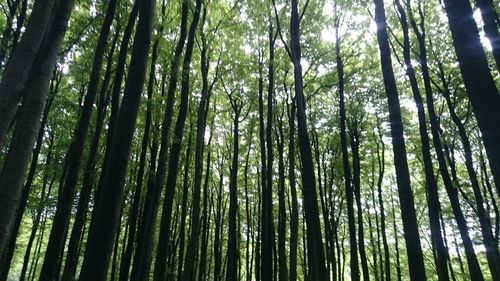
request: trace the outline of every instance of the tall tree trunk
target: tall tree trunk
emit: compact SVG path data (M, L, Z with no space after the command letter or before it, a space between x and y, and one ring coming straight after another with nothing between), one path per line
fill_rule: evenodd
M285 135L284 137L282 114L277 121L276 138L278 157L278 174L279 178L278 191L279 205L278 228L278 240L279 274L279 280L282 281L288 280L287 258L286 247L286 240L287 229L286 220L287 220L285 200L285 170L284 149Z
M430 142L428 134L426 117L421 94L418 86L418 82L416 77L414 68L411 61L411 49L408 24L405 10L399 0L395 0L395 4L399 13L399 18L403 33L403 51L405 70L410 82L412 92L417 109L420 138L422 145L422 154L424 166L425 180L425 184L427 193L428 213L430 223L431 237L434 254L434 261L438 275L438 280L443 281L449 280L448 270L447 266L448 252L444 245L439 220L441 209L439 198L438 189L432 161Z
M328 275L326 270L323 244L317 199L313 159L307 124L305 100L303 90L303 82L301 62L300 35L299 31L300 27L300 21L298 9L298 0L292 0L291 5L290 36L290 42L291 58L294 65L294 82L295 93L297 100L297 119L298 125L297 127L300 155L302 163L302 184L304 192L304 203L305 219L307 226L307 242L310 259L308 259L308 269L313 280L326 280Z
M187 202L189 190L189 172L191 155L192 133L192 123L189 132L185 160L184 169L182 194L181 209L180 231L179 234L179 246L177 268L177 280L180 281L182 280L183 272L183 266L185 245L186 229L186 220L183 218L187 218L187 208L188 202ZM190 218L192 220L191 215Z
M94 134L91 144L89 153L83 175L82 188L80 192L76 215L70 237L62 279L64 281L73 281L77 266L79 255L78 251L83 232L82 231L86 221L91 193L94 182L95 170L97 163L97 156L102 129L104 124L104 120L109 99L109 91L106 95L111 78L113 59L113 55L119 35L119 29L118 27L113 39L110 51L109 51L104 80L100 90Z
M12 232L12 227L15 220L15 215L20 203L22 192L22 186L24 182L25 173L40 126L40 118L43 111L49 86L51 76L58 56L58 52L68 25L69 18L73 8L73 1L69 0L64 2L58 6L55 16L57 18L51 26L44 44L42 53L37 57L36 61L37 69L31 72L28 85L25 91L25 96L22 109L12 139L11 146L5 160L0 181L0 222L0 256L3 255L5 247ZM4 79L7 73L4 73ZM0 90L3 94L3 89Z
M288 178L290 186L291 200L290 229L290 274L290 281L297 281L297 257L298 235L299 215L297 193L296 186L295 163L295 115L296 107L295 100L293 97L289 106L287 103L289 133L288 154Z
M378 27L377 32L381 61L382 71L388 104L392 140L397 183L403 222L403 226L408 257L408 263L410 271L410 277L412 281L422 280L426 280L424 260L420 240L412 190L411 185L407 159L400 105L397 88L392 65L391 54L388 40L387 27L384 4L382 0L374 0L375 6L375 21Z
M170 67L170 77L168 85L166 100L166 107L162 122L160 141L160 148L158 158L158 166L152 181L148 183L141 225L138 230L137 244L131 276L131 280L137 281L141 281L145 279L149 276L149 272L152 254L153 238L155 231L157 214L160 202L161 195L161 191L164 185L167 171L167 153L169 142L170 130L173 114L173 109L179 66L182 53L187 35L188 7L188 0L183 0L181 11L181 21L179 38L176 45ZM162 6L162 14L164 10Z
M363 276L363 281L369 281L370 275L368 267L368 259L366 254L364 233L363 218L363 213L361 199L361 173L359 149L359 137L360 133L359 131L360 121L355 119L358 117L353 117L351 127L349 130L350 140L352 155L353 169L352 167L353 172L352 187L353 185L355 199L357 208L358 231L359 251L360 257Z
M37 137L36 145L33 151L30 167L22 192L21 202L18 208L11 236L6 250L1 260L0 280L7 280L16 245L17 238L25 210L28 203L28 198L30 194L35 177L39 158L46 131L46 127L50 111L55 97L59 90L59 86L62 78L62 73L54 69L54 73L50 85L49 96L45 105ZM53 139L53 133L51 132L49 134ZM49 152L52 152L50 148Z
M344 77L344 71L343 62L340 51L340 41L338 31L338 27L336 27L336 65L339 82L338 91L339 99L340 135L342 159L347 210L349 235L350 259L350 269L351 279L354 281L360 281L360 276L358 260L358 251L356 235L356 225L353 205L354 203L352 185L352 180L348 149L346 127L346 113L344 91L345 86Z
M55 279L58 275L57 267L60 261L60 254L65 244L65 241L62 235L67 232L79 173L81 160L84 149L92 111L94 106L94 102L98 89L104 55L110 30L115 13L117 0L111 0L108 4L105 18L101 28L89 80L89 86L86 94L83 108L76 128L73 142L71 147L68 170L57 206L56 212L51 230L42 268L40 275L40 280L47 281Z
M474 111L482 136L497 190L500 195L500 145L500 110L500 96L496 87L495 82L490 72L485 54L481 43L478 29L473 17L473 12L468 0L444 0L444 5L448 18L455 49L466 90Z
M206 120L210 95L218 74L218 65L213 82L209 85L208 76L208 72L210 67L209 62L210 56L208 52L207 40L205 34L201 30L201 54L200 61L202 77L202 84L201 95L197 111L196 133L194 179L192 205L192 225L186 252L186 261L183 281L194 281L196 272L195 267L195 260L198 249L198 243L200 231L200 206L201 188L203 165L203 153L205 145L205 138ZM203 11L203 15L201 27L203 27L205 23L207 12L207 5L205 5ZM207 199L205 194L204 200Z
M445 99L452 119L458 130L464 151L465 162L475 199L476 206L475 207L479 220L484 245L486 249L486 254L490 271L494 280L500 280L500 262L498 249L498 245L494 238L491 225L489 221L489 216L484 206L484 199L479 184L477 176L473 163L471 145L464 126L459 118L451 101L450 93L443 75L442 66L441 69L441 79L445 87L442 92Z
M381 130L381 125L379 119L377 115L377 121L378 141L376 142L377 150L378 174L377 184L377 188L378 202L380 206L380 213L381 219L380 223L381 229L380 228L382 238L384 251L385 279L387 281L391 281L391 268L389 247L388 243L386 227L386 216L384 206L382 186L384 176L385 172L385 144L383 141L383 134Z
M182 144L185 122L187 115L190 90L190 67L196 32L198 23L200 16L203 0L196 0L196 4L192 20L187 39L186 48L183 64L181 84L181 101L179 107L179 111L174 130L174 136L170 152L171 153L168 165L168 174L166 182L166 189L164 197L161 219L159 238L155 261L154 278L159 281L164 281L166 276L166 263L168 255L168 247L170 240L170 236L171 216L178 171L178 166Z
M227 263L226 278L227 281L238 280L238 266L237 261L240 255L239 251L237 235L237 221L238 205L237 178L239 146L239 127L241 112L243 108L244 104L243 100L239 100L241 97L235 97L234 94L237 90L233 90L227 93L233 112L233 133L232 162L230 172L229 193L230 197L229 218L228 244L227 249L228 265Z
M79 280L105 280L114 238L120 214L125 177L140 100L144 82L151 36L154 11L156 2L152 0L139 2L139 12L140 16L134 40L134 44L129 69L129 75L125 87L124 95L117 125L113 138L109 160L103 180L103 188L98 206L97 214L94 219L94 231L90 233L86 251Z

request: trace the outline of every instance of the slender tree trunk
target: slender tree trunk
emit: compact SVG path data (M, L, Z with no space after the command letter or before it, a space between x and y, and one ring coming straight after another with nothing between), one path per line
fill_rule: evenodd
M375 6L375 21L377 24L377 37L379 44L383 77L388 102L390 123L397 183L403 221L403 226L408 257L408 263L410 271L410 277L412 281L422 280L426 280L425 272L425 268L419 233L409 172L406 151L400 105L397 88L392 65L391 54L388 39L384 4L382 0L374 0Z
M297 193L296 186L295 163L295 120L294 122L296 108L295 99L292 97L290 105L287 105L288 115L289 136L288 151L288 178L290 186L291 200L290 229L290 281L297 281L297 257L298 235L299 215Z
M428 134L426 117L421 94L418 87L418 83L411 60L411 50L408 24L405 11L399 0L395 0L395 4L399 13L399 17L403 32L403 51L405 70L410 82L411 88L417 109L420 137L422 145L422 154L424 165L425 178L428 206L428 214L430 223L431 237L434 253L434 261L436 266L436 270L438 274L438 280L443 281L449 280L447 264L448 254L447 250L444 245L439 220L441 209L439 198L437 182L434 174L434 170L432 160L430 142Z
M189 173L191 153L192 135L192 124L191 124L189 132L188 142L187 143L186 156L184 169L184 173L181 208L180 232L179 235L179 246L177 268L177 280L181 281L183 276L183 266L185 245L186 229L186 222L185 218L187 217L187 208L188 202L187 202L189 190L188 188L189 186Z
M363 213L361 199L361 169L360 165L359 144L359 131L360 121L356 120L355 116L352 121L351 127L349 130L351 149L352 153L353 171L353 178L352 182L357 209L358 231L359 251L363 276L363 281L369 281L370 275L368 267L368 259L366 253L365 246L365 242L363 220Z
M500 276L499 265L500 263L498 249L498 245L494 238L491 225L489 221L489 216L484 206L484 199L479 184L477 176L473 163L471 145L464 126L460 120L451 101L450 95L447 85L442 93L445 98L452 120L458 129L464 151L465 162L475 199L476 206L475 207L478 216L483 238L483 242L486 249L486 254L490 270L494 280L499 280ZM445 82L443 75L441 75L442 82Z
M481 17L483 21L484 29L485 33L489 40L492 48L493 56L495 60L497 68L500 70L500 36L499 31L500 23L498 15L494 4L492 0L476 0L477 5L481 12Z
M162 211L159 238L155 261L154 278L159 281L164 281L166 276L166 263L168 255L168 247L170 240L170 232L172 208L178 171L178 166L184 130L185 121L187 116L190 90L190 67L196 31L201 11L203 0L196 0L196 5L193 16L187 39L186 50L184 57L181 86L181 101L179 107L179 111L174 131L174 139L170 151L171 154L168 165L168 173Z
M119 35L119 27L114 36L108 57L104 79L100 92L98 101L96 123L93 137L83 177L82 188L80 192L76 215L70 237L62 279L64 281L70 281L74 279L79 257L78 251L83 233L82 231L86 221L91 193L94 182L95 170L97 163L97 156L102 128L104 124L104 120L109 99L109 91L107 97L106 94L111 78L113 59L113 55Z
M150 264L153 250L153 236L155 232L157 214L160 202L161 192L165 181L167 170L167 152L169 143L170 129L172 121L174 100L177 83L178 72L181 56L187 35L188 7L188 0L182 0L180 33L170 66L170 77L167 91L166 102L166 107L162 122L162 126L160 140L160 147L158 159L158 166L153 180L148 186L144 206L142 222L138 230L137 245L134 257L134 264L132 268L131 280L140 281L146 279L149 275Z
M205 138L206 120L210 95L215 82L217 78L215 77L211 85L208 83L209 59L207 41L204 33L201 33L201 42L202 46L201 51L201 62L202 84L201 95L197 111L196 136L194 178L192 206L192 220L191 231L186 253L186 262L184 276L183 280L188 281L194 281L196 271L194 267L195 263L196 254L198 250L198 244L200 229L200 206L201 186L203 166L203 155ZM204 26L207 12L207 6L205 5L203 10L202 27ZM218 68L217 65L216 76L217 76Z
M292 0L291 4L290 37L290 43L291 57L294 67L295 94L297 99L297 117L298 125L297 129L300 153L302 164L302 182L304 193L304 204L305 216L307 227L307 239L308 251L311 257L308 261L308 269L313 280L326 280L328 275L326 270L324 252L317 200L315 176L314 173L314 167L310 142L307 123L305 101L303 90L303 82L301 62L300 37L299 28L300 30L300 21L298 9L298 0Z
M84 105L76 128L73 142L71 148L68 170L64 183L61 196L58 201L56 212L51 230L40 277L40 280L47 281L55 279L58 274L57 267L60 261L60 253L65 245L65 241L62 236L67 231L69 223L80 167L82 157L94 102L98 89L104 55L110 29L115 14L116 4L117 0L111 0L108 4L105 18L100 32L92 67L89 85L85 98Z
M145 75L152 28L152 22L155 6L155 0L139 2L139 12L140 16L134 40L134 45L129 70L129 75L125 86L125 90L116 129L114 133L108 165L103 178L103 187L94 223L94 230L90 234L79 280L105 280L114 238L120 214L125 177L130 151Z

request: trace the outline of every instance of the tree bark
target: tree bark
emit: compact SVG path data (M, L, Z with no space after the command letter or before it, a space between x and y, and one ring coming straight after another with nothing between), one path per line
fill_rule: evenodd
M382 71L389 109L389 115L390 123L397 183L400 201L408 260L410 272L411 281L426 280L424 260L420 240L412 190L411 185L407 159L400 105L397 88L392 65L391 54L388 40L387 27L384 4L382 0L374 0L375 6L375 21L377 25L377 38L379 43Z
M490 72L485 54L481 43L477 26L473 18L473 14L472 9L468 0L444 0L445 9L447 14L455 49L466 90L474 111L481 133L498 194L500 195L500 145L500 110L500 96L494 80Z
M114 133L108 165L103 178L103 188L94 223L94 231L90 233L86 251L79 280L105 280L114 239L120 214L125 177L136 120L144 81L152 29L152 22L155 6L155 0L144 0L139 3L139 12L140 16L134 40L128 78L125 87L124 96L116 129Z

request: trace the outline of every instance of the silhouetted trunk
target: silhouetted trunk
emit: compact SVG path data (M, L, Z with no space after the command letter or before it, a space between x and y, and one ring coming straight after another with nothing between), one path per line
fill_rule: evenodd
M187 116L190 91L190 67L196 32L201 10L203 0L196 0L196 5L193 16L187 39L186 50L183 63L181 85L181 101L179 107L179 111L174 130L173 142L170 151L170 158L168 164L168 173L162 211L158 245L156 253L154 276L155 280L164 281L166 276L166 263L168 255L168 247L170 240L170 235L169 235L171 223L172 207L177 179L179 161L183 138L185 121ZM160 162L162 160L160 155Z
M240 118L244 103L241 97L235 97L234 95L237 89L227 93L233 112L233 131L232 162L230 170L229 193L230 198L229 201L229 224L227 248L227 253L228 261L225 280L229 281L234 280L238 280L238 266L237 261L239 257L239 251L237 235L237 224L238 202L237 182L239 142L239 126Z
M167 92L166 101L166 107L162 122L160 138L160 148L158 158L158 166L152 181L148 183L142 218L141 224L138 230L137 239L137 244L134 256L134 262L131 275L131 280L137 281L141 281L145 279L149 276L149 272L152 254L153 240L153 236L155 232L157 215L161 196L161 192L165 181L167 170L167 152L169 143L170 129L172 121L174 101L180 60L187 35L188 7L188 0L183 0L182 4L181 17L180 34L175 48L173 57L170 66L170 75ZM165 5L162 5L162 13L163 13Z
M39 157L44 140L44 136L46 132L46 126L50 110L52 106L54 98L58 91L62 76L61 72L55 70L50 85L49 96L45 105L39 131L37 137L36 145L33 151L30 167L22 192L20 205L18 208L14 224L8 246L1 259L0 280L4 281L7 280L16 245L17 238L22 221L23 215L26 209L28 202L28 198L30 194L37 168ZM50 146L49 154L53 152ZM51 131L50 135L53 139L53 134ZM30 250L25 252L29 255ZM23 271L21 269L21 277Z
M298 231L299 215L297 193L296 186L295 163L295 115L296 107L294 98L292 98L289 106L287 103L288 124L289 130L288 157L288 178L290 186L291 200L290 229L290 240L289 244L290 250L290 281L297 281L297 261Z
M0 258L4 253L5 247L12 233L12 228L15 221L15 216L19 207L22 194L22 186L24 182L25 173L40 126L40 120L46 101L51 76L58 56L58 52L66 31L68 23L73 7L73 1L69 0L59 5L55 14L56 19L49 30L41 52L35 61L36 69L31 72L27 87L24 91L25 95L22 108L12 138L11 145L3 166L2 174L0 180L0 222ZM6 94L4 87L3 82L0 88L0 92ZM3 79L8 74L4 72ZM1 108L2 114L6 113ZM4 105L3 99L1 104Z
M200 204L201 188L203 165L203 155L204 149L206 121L208 110L209 99L214 85L217 79L218 71L218 64L213 82L209 85L208 78L208 73L210 65L206 35L202 31L200 35L201 39L201 56L200 60L202 77L202 84L201 95L197 111L195 154L194 181L193 187L192 210L191 214L192 218L191 232L190 234L186 252L186 261L183 281L194 281L196 272L195 267L195 261L198 250L198 244L200 229ZM205 23L207 12L207 6L204 6L201 26L203 27ZM207 199L205 194L204 200ZM206 201L204 204L206 209Z
M425 272L425 268L419 234L413 196L410 179L403 129L400 104L392 65L391 54L388 39L384 4L382 0L374 0L375 6L375 21L378 27L377 32L381 61L382 71L389 110L389 116L394 157L394 162L403 223L410 275L411 281L426 280Z
M403 33L403 54L406 73L409 79L413 96L417 109L420 138L422 145L422 157L424 166L425 178L425 184L427 193L428 213L430 223L431 237L434 254L434 261L438 275L438 280L443 281L449 280L447 264L447 260L448 252L444 245L439 220L441 209L439 198L438 189L432 161L430 142L428 134L426 117L421 94L418 86L418 82L416 77L414 68L411 61L411 50L408 23L406 17L406 13L399 0L395 0L395 4L399 13L399 18Z
M450 94L443 72L442 67L440 67L441 73L440 77L444 87L442 93L445 98L451 117L458 130L464 151L465 162L475 200L475 209L479 218L479 222L483 239L483 242L486 249L486 255L490 271L494 280L500 280L500 273L499 269L500 263L498 249L498 245L494 238L491 225L489 221L489 216L484 206L484 199L479 184L476 172L473 163L471 145L464 126L459 118L451 101Z
M279 175L278 186L279 213L278 220L278 242L279 272L279 280L282 281L288 280L287 258L286 247L287 221L285 199L285 169L284 150L284 146L285 138L283 130L283 116L282 114L278 117L277 124L276 141L277 145L278 159L278 177Z
M493 56L495 60L497 68L500 70L500 37L499 33L500 21L494 4L492 0L476 0L477 5L481 12L481 16L483 23L484 31L490 42L492 48Z
M123 190L129 155L137 117L140 100L144 82L151 36L153 18L155 6L155 0L139 2L139 12L140 16L135 36L128 76L116 129L114 133L108 165L103 176L103 188L93 223L95 227L89 235L86 251L79 280L105 280L114 239L118 224L122 202Z
M109 91L106 95L111 78L113 59L113 55L119 34L119 27L114 36L111 48L109 52L104 79L100 92L97 108L97 115L93 138L91 144L89 153L83 175L82 188L80 192L76 215L70 237L62 279L64 281L73 281L78 262L80 243L83 233L82 231L86 221L91 193L94 182L95 171L97 163L97 157L101 133L104 124L104 120L109 99Z
M482 134L482 137L491 168L498 194L500 194L500 145L500 110L500 96L494 80L490 72L484 50L481 43L478 29L473 17L473 12L468 0L444 0L444 5L448 18L455 49L466 90L474 111L476 119Z
M182 280L183 272L183 267L185 244L186 228L187 208L188 202L187 202L189 190L189 172L191 155L192 133L192 125L191 123L187 145L184 168L182 195L181 208L181 215L179 237L179 246L177 266L177 279L178 281Z
M308 268L310 276L313 280L326 280L328 275L326 271L321 228L319 217L313 159L307 124L305 100L303 90L303 82L301 62L300 35L299 31L300 27L300 21L298 9L298 0L292 0L291 5L290 36L290 42L291 58L294 65L294 82L295 93L297 100L297 120L298 124L297 129L301 161L302 161L302 181L304 200L305 221L307 225L307 250L310 256L308 260Z
M360 165L359 144L359 131L360 121L356 119L358 117L353 117L351 121L352 123L349 130L351 151L352 151L352 166L353 175L352 184L354 191L355 198L357 209L358 232L359 250L362 270L363 276L363 280L369 281L370 276L368 266L368 261L365 248L365 242L363 220L363 213L361 199L361 169Z
M344 93L345 84L344 83L344 71L342 58L340 52L340 42L337 27L336 32L336 62L337 74L339 81L338 92L339 98L340 140L343 168L343 174L345 189L348 221L350 256L350 265L351 279L354 281L360 281L360 276L358 260L358 251L356 235L356 226L354 210L353 206L354 202L353 196L351 170L349 160L346 127L346 113Z
M29 82L32 81L32 73L37 71L41 58L46 53L46 49L41 47L42 45L47 46L44 40L48 38L51 28L52 22L59 5L60 0L39 0L34 2L30 19L22 38L12 54L6 67L2 74L0 85L0 148L4 148L6 138L11 123L18 109L18 104ZM0 233L0 254L3 253L3 249L7 240L4 234L10 225L6 223L2 223L2 227ZM1 221L7 222L11 219L7 219L8 213L0 212ZM15 212L14 208L11 212Z
M89 84L81 114L75 132L70 154L68 170L57 206L56 212L50 234L42 268L40 275L40 280L49 281L55 279L58 274L57 267L60 261L60 253L65 245L65 241L62 236L67 231L74 199L78 177L80 170L80 165L89 126L95 98L97 93L100 79L103 60L109 33L115 13L116 4L117 0L111 0L108 4L105 18L101 28L89 80Z
M381 229L380 230L382 238L384 253L384 265L385 281L391 281L391 268L389 247L387 239L386 220L386 215L384 207L382 185L384 177L385 171L385 144L383 141L383 135L379 118L377 117L377 121L378 141L376 141L377 151L378 172L377 187L378 203L380 207L380 218L381 216L380 225Z

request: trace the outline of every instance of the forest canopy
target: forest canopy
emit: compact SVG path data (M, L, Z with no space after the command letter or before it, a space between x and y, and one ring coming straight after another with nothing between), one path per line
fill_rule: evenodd
M500 280L500 35L499 2L494 0L108 0L9 0L0 2L0 280L122 281L285 280L419 281Z

